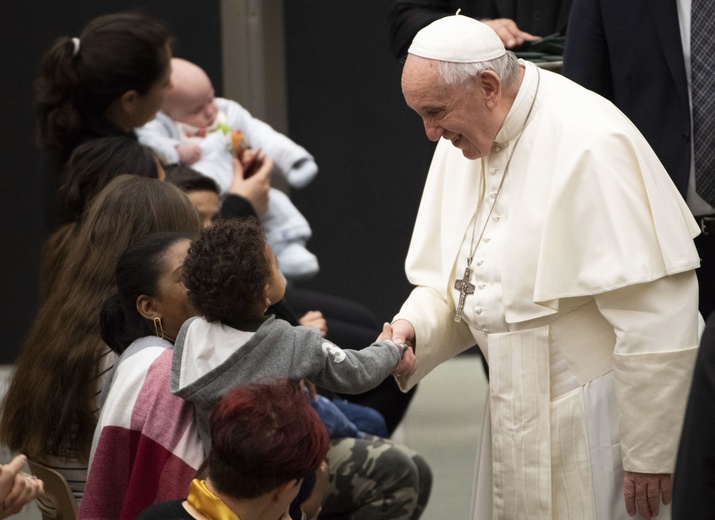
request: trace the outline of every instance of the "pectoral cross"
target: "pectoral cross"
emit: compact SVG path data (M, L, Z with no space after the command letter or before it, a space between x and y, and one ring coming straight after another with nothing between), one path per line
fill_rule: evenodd
M473 294L475 290L475 285L470 283L469 281L471 273L471 269L470 264L466 266L463 278L455 281L454 288L460 291L460 296L454 320L457 322L461 322L462 318L462 314L467 294Z

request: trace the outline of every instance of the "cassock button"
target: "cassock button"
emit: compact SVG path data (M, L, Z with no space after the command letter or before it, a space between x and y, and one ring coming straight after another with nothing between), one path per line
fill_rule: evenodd
M490 198L493 199L495 199L497 194L495 193L497 192L491 192L490 194Z
M490 242L490 238L489 237L485 237L484 240L485 243L489 243Z
M484 262L484 260L478 260L476 263L477 266L481 266Z
M480 289L484 289L486 285L485 283L481 282L478 284L478 288Z
M480 314L486 309L482 307L481 307L477 307L475 310L476 314Z
M491 175L494 175L498 173L499 172L499 168L491 168L490 171Z
M495 222L495 223L500 221L500 215L499 217L498 215L493 217L493 222Z

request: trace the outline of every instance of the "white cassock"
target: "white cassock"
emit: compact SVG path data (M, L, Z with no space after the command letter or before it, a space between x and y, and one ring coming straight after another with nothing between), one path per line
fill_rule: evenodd
M672 473L698 342L698 289L694 270L700 262L691 238L699 232L695 221L654 153L636 128L611 103L556 74L541 70L538 94L530 120L517 147L500 195L495 197L510 152L536 92L538 68L522 62L526 69L523 84L485 163L484 198L475 227L478 238L494 200L495 204L472 264L473 294L467 296L462 323L453 321L459 296L454 280L463 276L472 233L469 217L475 212L482 160L469 161L445 139L439 142L428 177L405 267L410 281L416 286L395 319L409 319L416 332L417 374L399 383L406 389L415 384L437 365L478 342L490 365L490 391L478 461L473 510L474 519L628 520L623 497L623 472ZM661 507L660 519L670 518L668 507Z

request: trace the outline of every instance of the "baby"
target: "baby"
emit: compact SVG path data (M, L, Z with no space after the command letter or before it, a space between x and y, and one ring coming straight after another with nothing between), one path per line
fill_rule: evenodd
M164 164L184 163L217 182L222 195L229 192L234 176L233 161L246 148L260 149L273 160L275 167L287 180L290 186L300 189L312 181L318 170L313 157L303 148L265 123L252 117L250 113L234 101L215 97L211 81L200 67L183 59L173 58L172 63L171 87L161 110L155 119L136 131L140 141L154 150ZM260 216L267 240L278 258L282 273L291 281L313 277L319 270L317 258L305 248L307 241L311 236L311 230L307 221L283 192L271 188L269 209Z

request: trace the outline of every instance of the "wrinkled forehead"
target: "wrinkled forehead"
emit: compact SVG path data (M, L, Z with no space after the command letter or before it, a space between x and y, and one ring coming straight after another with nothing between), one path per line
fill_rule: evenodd
M428 59L409 54L404 64L402 76L402 86L403 94L413 93L419 91L432 88L438 88L440 84L439 80L438 61Z

